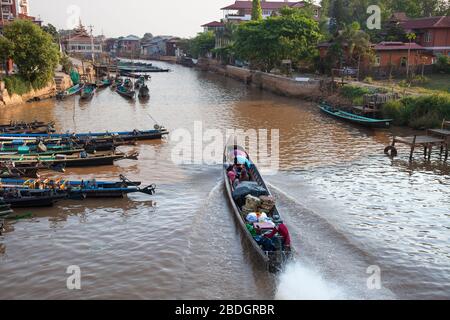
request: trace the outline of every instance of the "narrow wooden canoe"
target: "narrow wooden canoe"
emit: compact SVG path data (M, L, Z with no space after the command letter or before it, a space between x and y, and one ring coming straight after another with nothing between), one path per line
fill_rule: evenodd
M116 92L122 96L129 99L134 99L135 95L136 95L136 91L131 89L126 88L124 85L121 85L117 86Z
M233 145L227 145L224 152L224 159L223 174L225 183L226 191L236 219L241 229L256 255L269 271L273 273L280 271L287 262L293 258L293 252L291 248L282 246L272 251L264 251L256 239L247 228L245 220L245 215L238 204L233 197L233 187L228 176L227 168L235 163L235 158L237 150L245 154L250 166L249 173L250 181L257 182L258 185L266 190L268 196L271 194L257 168L251 161L246 151L242 147ZM275 206L272 217L276 216L280 217L279 212Z
M56 97L58 99L62 100L70 96L72 96L79 93L83 88L84 86L84 84L77 84L63 92L59 92Z
M111 132L89 133L77 133L54 134L56 133L48 134L8 134L0 133L0 140L7 141L17 140L60 139L67 138L72 139L76 141L84 141L89 140L93 138L98 139L104 139L113 138L117 140L129 141L130 140L148 140L161 138L163 135L167 135L169 133L168 130L163 127L159 126L155 126L155 130L139 130L120 132Z
M47 179L41 179L37 180L31 179L0 179L0 187L15 188L21 190L33 190L37 189L44 190L55 190L59 193L67 193L69 198L73 199L96 198L120 198L127 194L140 192L150 195L154 195L156 187L153 184L143 188L140 187L141 182L132 182L123 177L123 180L118 182L98 181L94 179L90 179L79 181L72 181L60 179L55 180Z
M81 91L81 99L86 100L92 99L94 95L96 90L96 86L94 85L90 84L84 86Z
M50 190L20 190L16 189L0 188L0 196L6 204L9 204L12 208L29 207L47 207L51 206L58 201L67 198L67 193L58 193L54 191Z
M326 104L320 104L320 110L324 113L331 116L341 120L364 126L368 127L377 128L388 128L393 120L391 119L377 119L360 116L355 114L343 111Z
M130 154L110 152L98 152L94 154L85 154L81 153L72 155L41 156L28 156L4 155L0 156L0 162L5 161L13 162L18 165L36 165L40 164L53 165L65 165L65 167L80 167L93 166L112 165L115 161L125 159L137 159L137 153Z

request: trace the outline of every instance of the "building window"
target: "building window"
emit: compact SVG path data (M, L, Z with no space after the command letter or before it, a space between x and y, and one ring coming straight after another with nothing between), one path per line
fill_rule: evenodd
M426 43L430 43L432 40L432 33L430 32L426 32L425 37L425 41Z
M401 59L400 66L402 67L406 67L407 65L407 57L402 57Z
M314 9L314 17L318 18L319 16L319 11L316 7L316 9Z

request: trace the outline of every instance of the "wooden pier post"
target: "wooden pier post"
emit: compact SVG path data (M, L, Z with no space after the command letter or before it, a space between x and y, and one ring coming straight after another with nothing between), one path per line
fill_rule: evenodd
M415 146L417 135L414 135L414 137L411 147L410 158L409 158L411 162L413 159L413 155L415 147Z

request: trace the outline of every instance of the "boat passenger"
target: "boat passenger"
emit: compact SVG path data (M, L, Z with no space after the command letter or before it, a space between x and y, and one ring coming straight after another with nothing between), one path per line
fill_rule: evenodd
M227 175L232 185L233 185L235 180L236 180L236 172L235 174L234 170L230 170Z
M291 241L290 236L288 229L284 223L282 222L284 221L280 221L280 222L273 230L270 234L265 234L264 236L267 238L272 239L277 233L282 237L283 241L283 247L286 248L290 248Z
M247 171L244 167L241 171L241 173L239 177L239 180L242 181L250 181L250 179Z

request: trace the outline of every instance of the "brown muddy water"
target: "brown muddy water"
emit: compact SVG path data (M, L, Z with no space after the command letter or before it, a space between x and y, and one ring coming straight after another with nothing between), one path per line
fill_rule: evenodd
M252 253L242 240L225 195L220 165L178 165L172 162L172 151L176 143L169 138L125 148L138 150L141 155L139 161L125 160L108 167L67 170L66 177L116 180L119 174L148 183L157 183L158 191L154 197L138 194L117 200L96 200L60 202L53 208L18 210L19 213L31 213L34 217L7 223L7 231L0 238L0 299L337 299L395 299L450 298L450 169L436 157L428 165L420 157L409 166L407 149L400 147L400 157L392 161L382 153L393 133L387 130L367 130L337 121L319 113L316 104L285 98L250 88L231 79L170 64L171 74L154 74L150 84L151 98L148 102L129 102L108 89L98 92L92 101L80 104L77 96L62 102L49 100L13 108L0 108L0 121L29 120L55 121L59 131L93 131L141 129L154 127L148 113L172 131L181 128L194 132L194 121L202 121L203 128L234 129L263 128L280 130L280 172L266 178L278 202L298 252L297 262L280 275L273 276L260 269L252 258ZM67 267L72 265L81 267L81 291L71 291L66 288ZM382 289L370 290L367 285L368 268L375 265L380 268Z

